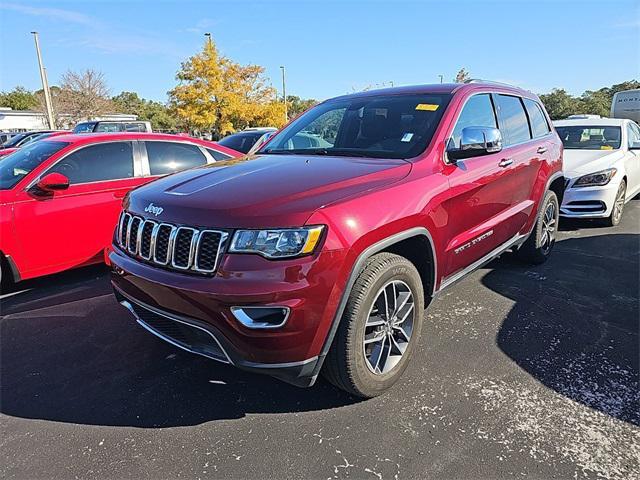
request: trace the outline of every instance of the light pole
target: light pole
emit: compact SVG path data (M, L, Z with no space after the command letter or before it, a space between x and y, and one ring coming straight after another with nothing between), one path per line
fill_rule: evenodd
M51 129L55 129L55 125L52 106L49 87L45 70L43 66L39 43L39 36L38 32L31 32L34 36L35 43L39 67L45 101L46 111L49 127Z
M440 82L442 85L443 81L443 75L438 75L440 79Z
M289 121L288 120L288 110L286 93L285 72L285 67L283 66L279 66L282 71L282 82L283 98L285 110L285 122Z

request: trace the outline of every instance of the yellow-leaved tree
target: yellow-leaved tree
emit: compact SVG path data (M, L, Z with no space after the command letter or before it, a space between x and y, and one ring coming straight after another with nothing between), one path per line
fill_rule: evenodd
M275 89L268 85L264 77L264 68L256 65L239 65L228 58L220 55L212 40L207 40L202 51L183 62L176 78L179 83L169 94L172 105L177 114L187 127L204 131L211 131L217 138L237 130L252 126L282 126L285 120L284 105L277 100Z

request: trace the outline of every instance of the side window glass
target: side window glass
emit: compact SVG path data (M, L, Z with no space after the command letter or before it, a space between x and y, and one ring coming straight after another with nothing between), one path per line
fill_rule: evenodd
M545 117L539 105L535 101L528 99L524 99L524 103L528 114L532 132L534 138L542 137L547 134L550 130Z
M206 158L197 146L184 143L146 141L145 144L149 161L150 171L151 175L163 175L206 164Z
M640 142L640 129L636 124L630 123L627 126L628 148L632 147L634 143L636 143Z
M134 174L133 163L133 150L131 142L109 142L101 144L91 145L70 154L51 168L48 172L58 172L68 177L71 185L75 184L131 178Z
M128 132L145 132L144 124L138 123L128 123L126 124L125 125L125 131Z
M502 124L502 131L505 145L511 145L526 141L531 139L528 121L520 98L514 96L498 94L497 99L498 107Z
M208 148L207 149L208 153L217 161L228 160L226 159L233 158L229 155L221 152Z
M462 111L454 128L452 135L453 142L456 148L460 148L460 141L463 129L467 127L480 127L497 128L496 118L490 96L489 94L480 94L472 97L467 101Z
M117 132L119 131L118 124L112 123L99 123L94 131L98 132L102 132L109 133Z

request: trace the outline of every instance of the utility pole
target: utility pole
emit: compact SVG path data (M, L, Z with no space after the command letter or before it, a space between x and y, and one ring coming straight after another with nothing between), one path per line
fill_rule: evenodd
M43 66L40 48L39 43L39 36L38 32L31 32L34 36L35 43L41 79L42 83L45 102L47 118L50 129L55 129L55 125L52 106L51 97L46 74L45 70Z
M286 93L285 74L285 67L283 66L279 66L282 71L282 82L283 98L285 110L285 121L288 122L288 110Z
M204 33L204 35L208 40L209 46L211 46L211 41L212 43L211 37L211 33L207 32L208 33Z
M442 85L443 81L443 75L438 75L440 79L440 82Z

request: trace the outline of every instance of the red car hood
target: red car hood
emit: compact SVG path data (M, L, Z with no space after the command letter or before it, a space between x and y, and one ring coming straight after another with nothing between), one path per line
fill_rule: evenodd
M171 175L145 185L131 192L126 208L149 218L154 214L144 212L151 203L163 210L153 218L161 221L198 226L226 228L255 228L301 226L315 210L343 198L398 181L409 173L412 165L402 160L292 155L264 155L255 157L247 157L221 162Z

